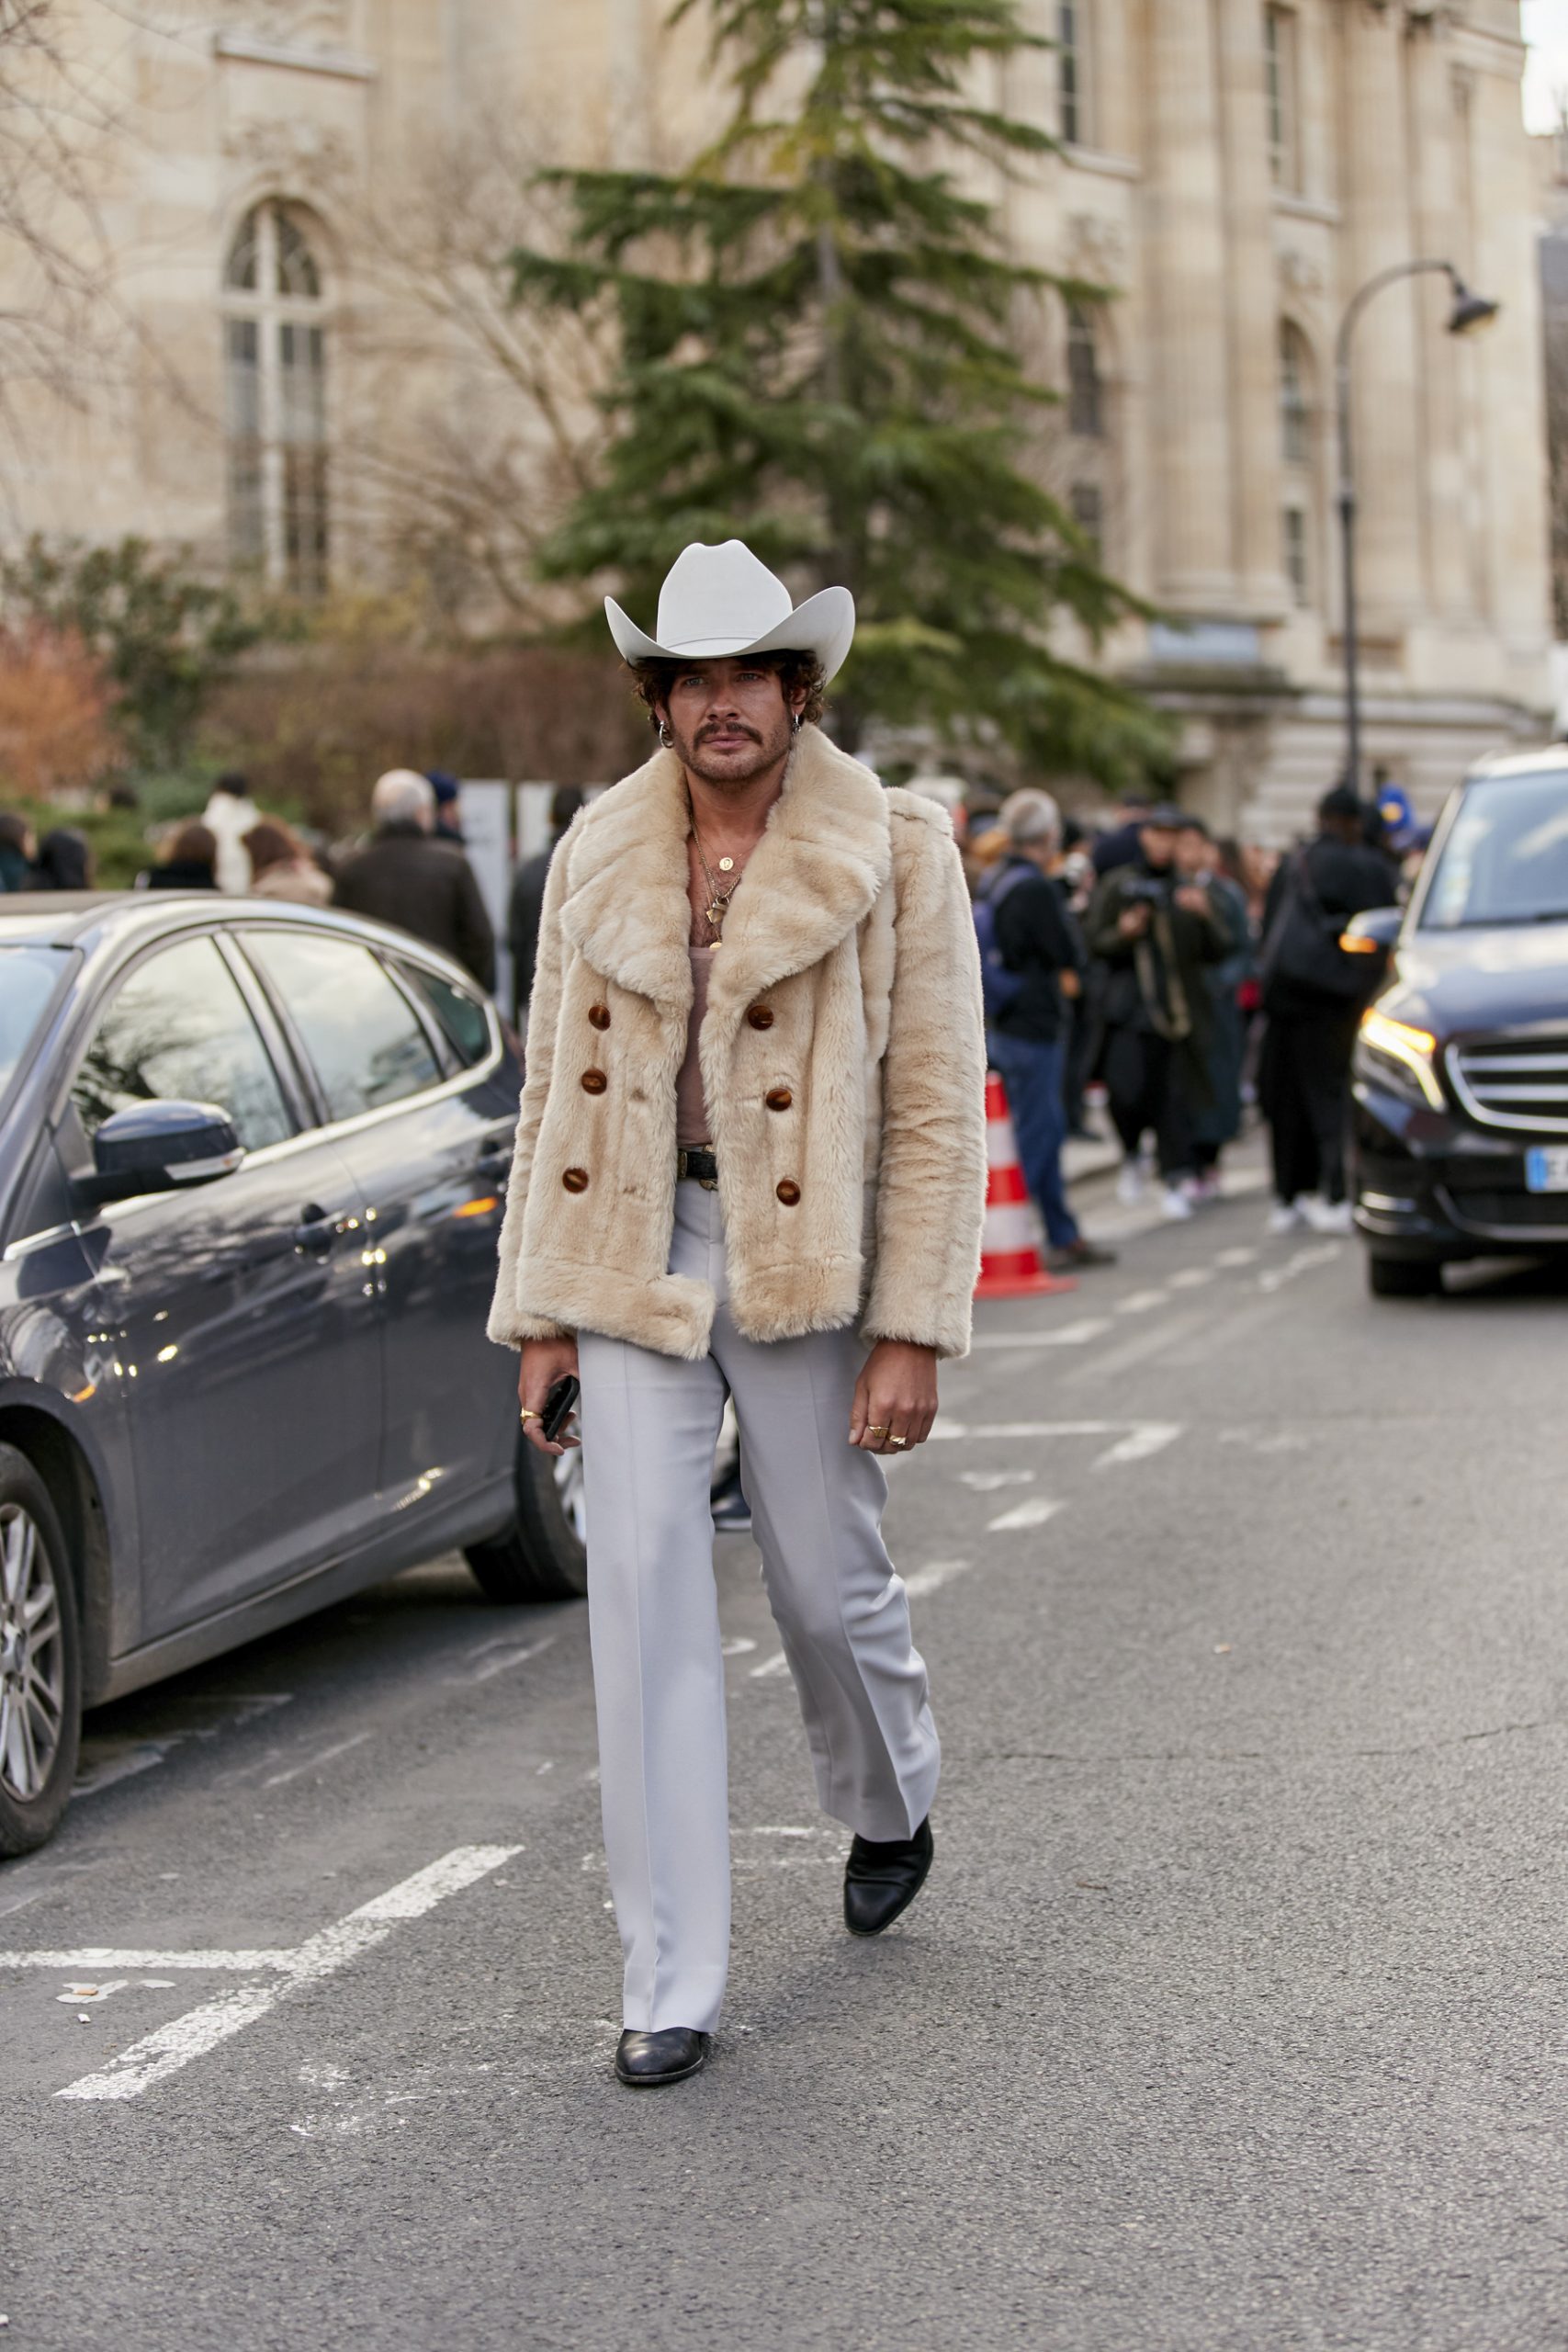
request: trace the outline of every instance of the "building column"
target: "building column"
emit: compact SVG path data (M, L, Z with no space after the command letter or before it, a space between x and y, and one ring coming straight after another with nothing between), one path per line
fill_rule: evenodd
M1461 197L1461 116L1451 41L1437 22L1413 37L1408 53L1414 236L1421 256L1450 260L1464 274L1472 267ZM1472 619L1477 613L1466 531L1466 471L1461 435L1460 354L1450 345L1429 350L1422 385L1421 442L1424 463L1425 597L1433 617L1445 621ZM1448 303L1449 288L1436 277L1425 287L1425 329L1429 337L1439 334L1436 309Z
M1227 232L1224 270L1232 409L1232 479L1235 558L1241 604L1246 611L1278 614L1287 603L1281 540L1278 269L1272 230L1271 186L1267 148L1261 12L1257 0L1219 0L1219 58L1224 133L1224 210Z
M1431 290L1419 279L1392 287L1372 300L1355 330L1352 362L1352 413L1359 511L1357 540L1361 632L1370 640L1398 639L1422 608L1419 424L1421 414L1416 353ZM1411 211L1404 94L1405 19L1401 10L1376 12L1362 0L1347 0L1341 83L1343 243L1340 307L1374 274L1417 256Z
M1195 613L1225 614L1235 602L1230 392L1226 339L1225 243L1216 46L1211 0L1148 0L1145 9L1148 170L1147 190L1152 484L1156 514L1155 594L1163 601Z

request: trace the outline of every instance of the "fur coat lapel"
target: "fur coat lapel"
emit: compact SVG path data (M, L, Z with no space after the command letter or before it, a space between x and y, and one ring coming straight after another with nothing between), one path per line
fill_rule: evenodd
M821 961L868 914L892 867L889 819L884 789L868 769L837 750L817 728L807 726L797 740L784 787L735 899L710 987L710 1017L727 1026L765 989ZM667 1015L685 1017L691 1006L686 842L689 820L682 774L674 753L662 751L590 808L572 847L560 924L567 938L595 969L652 1001Z

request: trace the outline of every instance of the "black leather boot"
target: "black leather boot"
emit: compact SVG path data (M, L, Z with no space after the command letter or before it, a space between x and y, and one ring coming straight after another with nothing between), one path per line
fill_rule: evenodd
M880 1934L906 1910L921 1888L930 1870L933 1854L933 1839L928 1817L909 1839L878 1842L855 1835L846 1866L844 1888L844 1920L850 1933L866 1938Z
M659 2087L680 2081L700 2072L708 2061L711 2037L706 2033L681 2027L652 2031L625 2030L620 2038L615 2063L616 2077L627 2087Z

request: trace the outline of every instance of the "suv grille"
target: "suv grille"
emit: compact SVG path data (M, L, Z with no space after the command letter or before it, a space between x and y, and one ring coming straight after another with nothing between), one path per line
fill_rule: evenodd
M1448 1060L1450 1075L1461 1102L1472 1118L1488 1126L1518 1130L1568 1134L1568 1033L1555 1035L1514 1036L1450 1047Z

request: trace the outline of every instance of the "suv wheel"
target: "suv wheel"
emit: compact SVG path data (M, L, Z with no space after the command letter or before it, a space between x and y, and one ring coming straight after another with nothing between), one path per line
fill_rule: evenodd
M1395 1259L1369 1252L1367 1258L1367 1280L1372 1296L1413 1298L1438 1295L1442 1290L1441 1261Z
M512 1527L497 1539L467 1548L468 1562L485 1596L499 1604L516 1604L580 1599L587 1590L587 1574L581 1449L573 1449L557 1459L542 1454L520 1435L514 1471L517 1513Z
M80 1726L81 1658L75 1596L60 1525L45 1485L23 1454L9 1445L0 1445L0 1856L18 1856L44 1843L55 1829L69 1798L76 1767Z

